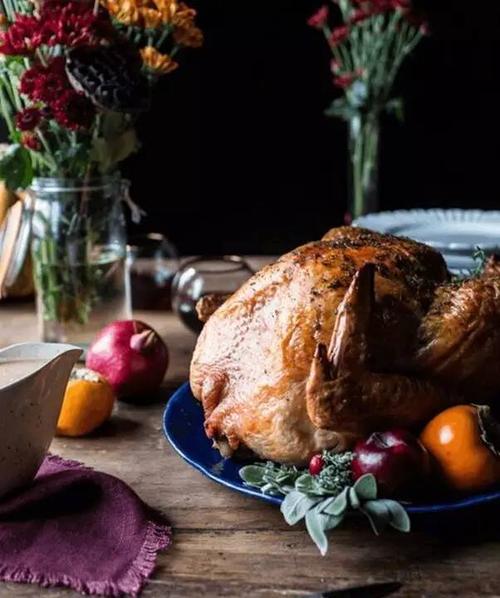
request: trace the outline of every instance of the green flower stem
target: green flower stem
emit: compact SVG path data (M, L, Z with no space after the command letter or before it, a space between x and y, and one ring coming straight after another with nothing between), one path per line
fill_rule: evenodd
M57 161L44 134L40 128L37 128L36 131L38 137L43 146L47 156L47 161L53 173L56 173L58 168Z
M12 110L5 96L4 90L5 86L4 82L0 80L0 110L5 121L8 129L10 138L14 140L16 132L14 125Z
M362 215L377 202L377 175L379 126L377 113L365 115L358 114L351 119L350 126L351 196L351 217L356 218Z

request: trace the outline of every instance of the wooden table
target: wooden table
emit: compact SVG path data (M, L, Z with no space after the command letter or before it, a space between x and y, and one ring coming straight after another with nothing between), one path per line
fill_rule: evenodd
M51 447L53 451L119 477L131 485L145 501L165 513L175 530L172 548L160 555L155 576L146 587L144 596L252 596L263 597L294 596L375 581L400 580L405 586L396 596L500 596L500 536L495 532L472 539L468 534L460 534L462 523L457 524L458 538L451 540L421 531L406 535L390 532L377 539L363 522L350 521L333 533L330 554L322 559L301 525L291 528L285 524L277 508L230 491L205 478L178 457L163 436L161 426L164 403L143 408L119 405L111 422L96 437L80 439L56 439ZM157 328L167 342L171 352L171 363L165 383L164 396L165 403L175 388L187 379L189 362L195 339L173 315L141 312L136 315ZM31 305L14 306L0 305L0 346L22 341L36 340L34 309ZM0 596L65 596L71 593L61 589L43 590L36 586L1 584Z

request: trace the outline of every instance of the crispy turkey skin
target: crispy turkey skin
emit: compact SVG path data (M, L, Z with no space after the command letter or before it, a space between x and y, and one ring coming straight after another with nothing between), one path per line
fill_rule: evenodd
M205 430L225 456L241 448L252 450L258 457L300 466L321 449L345 450L356 439L373 431L394 425L411 428L425 422L445 407L462 400L488 401L500 388L495 368L500 352L500 281L497 268L490 268L483 277L459 284L451 282L442 256L431 248L413 241L356 228L343 227L329 231L322 240L299 247L257 273L209 317L195 347L189 378L194 396L202 402L205 415Z

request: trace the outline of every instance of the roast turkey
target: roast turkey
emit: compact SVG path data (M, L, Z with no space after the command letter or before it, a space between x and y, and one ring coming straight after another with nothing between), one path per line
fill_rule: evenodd
M329 231L322 240L301 246L254 275L246 284L219 306L211 299L210 315L198 340L191 365L190 380L193 395L203 403L206 433L225 456L237 451L250 451L260 458L298 466L307 462L311 455L323 449L346 450L358 437L393 426L417 429L439 411L460 401L488 402L500 391L500 269L498 263L491 261L483 275L459 282L451 279L442 256L432 248L411 240L355 228L343 227Z

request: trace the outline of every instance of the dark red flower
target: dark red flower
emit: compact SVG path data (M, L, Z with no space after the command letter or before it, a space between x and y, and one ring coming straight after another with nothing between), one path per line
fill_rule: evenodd
M333 30L330 36L329 40L331 45L334 46L338 45L344 41L348 37L350 29L346 26L339 26Z
M40 29L38 21L34 17L23 15L16 15L15 22L11 24L7 30L0 33L0 53L11 55L25 55L30 53L37 47L39 30Z
M31 133L26 132L21 135L21 142L25 147L34 151L38 151L42 148L39 139L35 135Z
M63 127L73 130L89 128L95 115L95 111L93 106L89 100L82 95L72 90L68 90L51 105L55 120Z
M54 57L47 66L38 65L29 69L22 75L20 87L21 91L34 101L41 101L49 104L66 91L72 89L65 70L65 57Z
M334 84L342 89L346 89L351 86L354 81L360 77L363 73L363 69L357 69L356 71L352 72L345 73L334 78Z
M335 59L332 59L330 63L330 66L332 73L336 74L339 73L342 67L342 66L341 62Z
M17 128L22 131L31 131L37 127L40 122L42 116L39 109L35 108L26 108L16 114L15 121Z
M0 34L0 53L14 55L25 55L31 53L43 44L51 46L60 45L68 47L73 47L81 45L97 45L113 37L113 28L108 13L102 9L94 14L94 3L83 0L78 1L56 0L44 0L38 17L23 15L16 15L15 19L8 29Z
M354 25L359 23L365 20L374 14L374 13L361 8L360 9L356 9L352 14L349 20L350 23Z
M20 82L20 91L25 95L31 97L34 92L41 75L41 70L37 67L31 67L25 71L22 75Z
M307 24L312 27L319 29L323 28L326 24L328 19L329 13L329 9L327 5L323 5L322 7L308 19Z
M96 15L94 11L94 4L84 0L78 1L48 0L43 5L40 15L40 19L45 44L52 46L61 45L68 47L96 45L111 36L112 26L107 12L100 9Z

